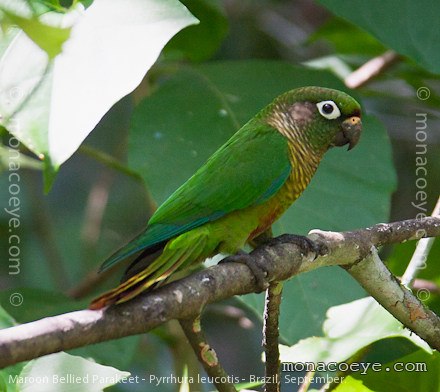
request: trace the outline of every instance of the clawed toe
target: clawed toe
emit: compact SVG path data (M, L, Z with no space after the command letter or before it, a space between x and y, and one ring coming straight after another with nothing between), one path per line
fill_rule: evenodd
M300 248L302 253L306 255L312 252L315 254L315 258L322 254L323 250L319 245L307 237L305 236L290 234L284 234L270 240L271 245L272 244L287 243L291 243L295 244Z
M256 283L258 288L256 292L260 292L264 291L269 287L269 283L267 280L267 271L256 263L254 258L250 255L242 251L234 255L228 257L220 261L219 263L234 262L244 264L249 268L254 276Z

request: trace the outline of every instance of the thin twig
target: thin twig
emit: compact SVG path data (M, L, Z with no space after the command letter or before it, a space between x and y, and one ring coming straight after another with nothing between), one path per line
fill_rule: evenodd
M433 282L428 280L422 279L415 279L412 283L411 288L412 286L412 289L417 291L422 290L426 290L432 293L436 294L440 294L440 286Z
M102 221L107 204L109 195L109 189L111 186L114 177L107 168L105 168L98 179L93 185L89 193L86 205L83 223L81 231L81 236L83 243L83 264L92 259L94 259L97 244L101 234Z
M229 262L209 268L153 291L139 296L123 304L102 309L97 311L83 310L46 318L22 325L0 330L0 368L52 353L131 335L144 333L172 319L187 319L199 314L205 305L238 295L252 293L259 287L249 268L245 264ZM440 218L429 217L422 219L415 219L387 224L379 224L365 229L348 232L336 232L312 231L308 237L320 248L319 257L314 254L304 255L297 243L282 242L264 245L256 249L250 254L257 265L265 265L269 282L285 280L297 274L324 266L337 265L346 266L351 275L383 306L407 327L424 339L435 349L440 350L440 318L420 303L409 290L405 289L385 267L370 248L376 246L419 239L423 237L440 236Z
M308 371L305 376L305 380L304 381L299 388L297 392L306 392L308 391L315 373L315 371Z
M180 319L179 321L182 328L199 361L202 365L210 378L210 382L214 384L219 392L238 392L234 386L233 381L234 378L228 375L222 367L214 350L209 344L201 328L200 314L194 318L186 319Z
M344 81L346 86L353 89L358 88L364 85L383 72L387 68L398 60L400 57L396 52L389 50L381 55L370 60L364 64L356 70L347 76Z
M194 354L193 349L188 340L178 320L172 320L165 325L166 336L161 337L165 339L173 359L173 367L175 375L180 375L186 372L188 379L192 379L191 383L187 385L188 391L199 391L203 390L203 383L200 376L201 370L201 364L198 359Z
M410 287L417 275L420 270L426 268L426 261L430 251L435 239L433 238L423 238L418 241L416 248L412 257L401 279L401 283L406 286ZM432 213L431 216L440 216L440 196Z
M271 282L266 292L266 298L264 318L264 333L263 346L265 350L265 358L266 362L265 373L265 392L280 392L280 364L279 341L279 321L280 307L282 295L283 283L281 282Z

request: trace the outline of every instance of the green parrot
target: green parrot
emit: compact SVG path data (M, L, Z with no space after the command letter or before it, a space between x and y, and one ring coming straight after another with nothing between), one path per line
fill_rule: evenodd
M131 256L136 256L128 269L125 280L119 286L95 299L90 305L90 309L98 309L108 305L121 303L131 299L146 290L151 290L164 284L172 275L219 253L234 254L250 241L269 229L272 225L302 193L312 178L324 154L330 147L348 145L349 150L358 143L362 127L360 118L361 110L359 103L346 93L332 89L317 87L302 87L287 92L278 97L248 122L208 159L204 165L169 197L154 213L144 231L103 263L101 272Z

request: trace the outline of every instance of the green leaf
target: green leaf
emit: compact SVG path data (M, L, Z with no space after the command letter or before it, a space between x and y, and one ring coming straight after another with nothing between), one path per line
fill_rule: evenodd
M411 0L390 0L386 1L372 0L367 2L360 0L351 1L349 5L344 0L317 0L336 15L347 20L369 32L383 43L401 54L409 57L428 70L435 73L440 73L440 41L436 39L438 19L440 12L440 3L436 0L424 0L416 2ZM352 39L350 38L347 35L345 39Z
M228 30L228 22L218 1L208 0L182 0L181 2L189 9L192 14L201 21L198 25L189 26L174 36L164 49L164 54L171 58L183 56L193 61L201 61L206 60L213 56L220 46Z
M35 159L23 154L16 150L11 148L0 145L0 173L8 169L11 162L12 157L14 157L14 165L16 165L20 168L26 168L30 169L41 170L42 166L41 162ZM15 170L14 168L10 170Z
M367 387L374 391L393 391L406 392L421 391L440 392L440 356L438 352L435 352L431 355L422 349L416 352L383 365L380 372L369 370L365 376L355 372L352 377L358 379ZM337 391L345 392L344 388Z
M42 22L39 17L36 16L24 17L20 15L9 11L0 5L0 10L12 24L16 25L25 32L27 36L43 50L44 50L51 59L58 55L61 51L64 43L70 36L70 28L65 28L49 25Z
M363 30L352 24L340 18L333 17L319 28L310 38L311 41L322 39L331 42L334 48L338 54L357 54L376 56L382 53L386 48L379 41ZM350 36L350 40L346 38Z
M72 300L65 296L64 294L46 290L31 288L24 288L0 291L0 301L7 312L13 316L18 323L25 323L45 317L54 316L63 313L76 310L80 307L80 303ZM21 298L19 306L16 302L10 300L11 296L18 293Z
M347 90L337 78L327 72L292 66L286 63L262 61L246 61L242 62L223 62L183 69L151 95L140 103L134 112L129 145L129 166L144 178L155 199L160 203L194 173L216 149L220 146L249 119L278 95L292 88L307 85L317 85ZM396 179L391 156L391 147L385 130L379 121L369 116L364 116L364 133L358 146L353 151L347 152L342 149L333 149L327 154L316 175L302 197L294 204L275 227L275 235L285 232L305 234L311 229L344 230L367 226L388 219L391 192L395 189ZM281 320L281 335L288 342L292 343L299 339L319 332L325 313L329 306L347 302L363 296L363 289L339 268L327 268L302 275L286 283ZM262 296L246 296L241 299L261 315L263 301Z
M50 183L60 165L70 157L113 104L136 87L156 60L167 41L181 29L198 21L176 0L95 0L87 10L81 10L81 6L62 16L62 22L72 25L71 38L64 44L63 52L51 61L43 50L36 45L24 34L18 33L1 58L0 89L3 93L0 98L0 112L3 117L3 125L32 151L45 161L45 177Z
M17 382L20 392L34 392L38 391L51 392L72 392L83 390L89 392L98 392L102 391L109 386L114 385L123 379L128 377L131 373L121 371L112 367L100 365L89 360L61 352L62 353L52 354L29 362L17 378Z
M15 321L6 311L1 305L0 307L0 329L7 328L11 327L15 325Z
M360 350L379 340L394 337L404 337L431 354L432 352L428 344L407 329L397 320L383 308L370 296L350 303L333 307L328 310L326 320L323 326L324 337L312 337L303 340L291 347L283 347L280 354L282 362L323 362L327 363L334 362L341 362L351 357Z
M336 392L375 392L363 385L362 381L356 379L350 376L349 376L345 378L344 379L341 384L340 384L333 390Z

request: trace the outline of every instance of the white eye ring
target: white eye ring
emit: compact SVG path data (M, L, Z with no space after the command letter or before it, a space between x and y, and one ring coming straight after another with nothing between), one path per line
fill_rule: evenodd
M339 117L340 117L341 113L337 105L333 101L329 100L325 101L322 101L316 104L317 107L319 112L324 118L329 119L335 119Z

